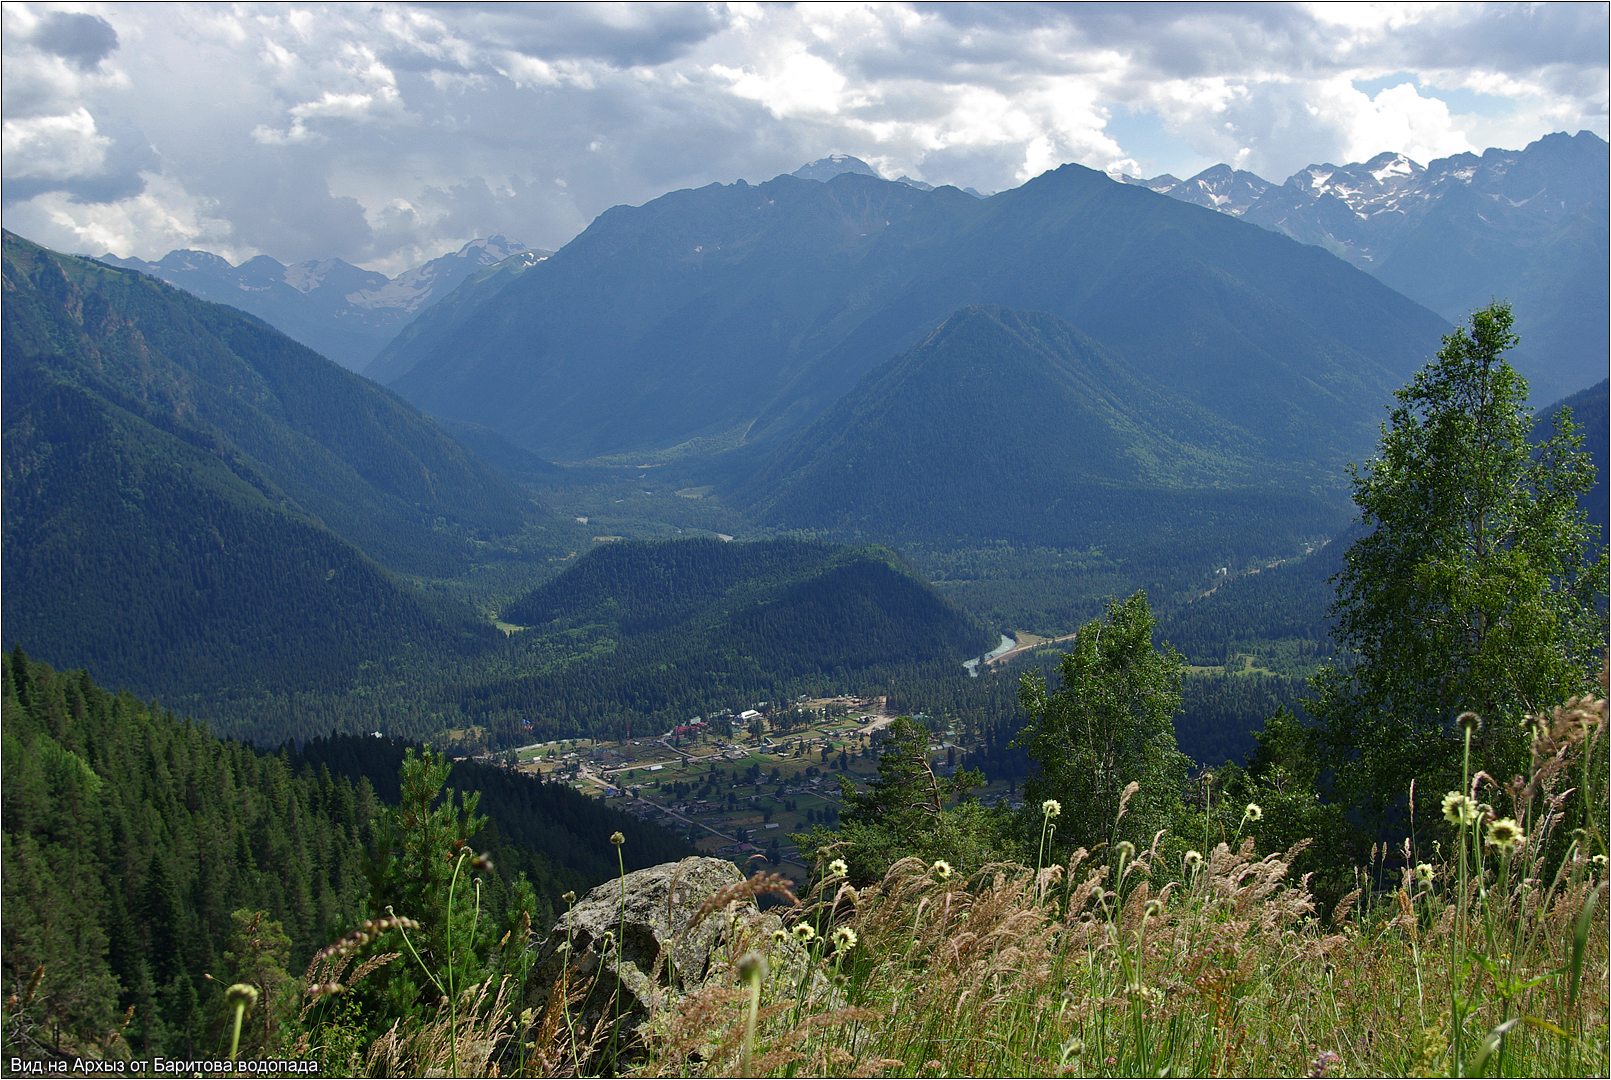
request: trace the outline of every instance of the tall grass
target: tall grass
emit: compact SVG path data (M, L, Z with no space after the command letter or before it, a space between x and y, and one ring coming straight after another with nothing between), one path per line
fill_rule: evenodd
M677 1028L704 1027L703 1052L690 1053L688 1039L651 1042L641 1071L657 1074L943 1075L1605 1075L1608 1066L1605 701L1579 699L1534 720L1531 774L1502 785L1480 773L1468 777L1465 795L1476 809L1452 850L1376 849L1353 890L1329 913L1318 912L1304 882L1289 877L1295 850L1258 858L1251 839L1165 866L1159 841L1141 852L1124 843L1099 858L1081 849L1065 864L1035 870L1011 863L987 867L967 881L914 859L897 862L878 885L855 891L829 872L790 917L821 939L841 927L853 931L853 947L817 960L830 978L814 994L802 994L797 976L764 980L754 1015L734 977L720 979L678 1004Z
M714 895L699 914L727 920L726 946L699 990L666 996L634 1040L606 1058L615 1072L640 1075L1045 1076L1606 1075L1608 1068L1607 802L1606 701L1579 699L1533 719L1530 773L1503 783L1468 768L1462 791L1438 795L1456 840L1424 850L1413 836L1391 851L1379 845L1333 912L1322 912L1290 866L1303 846L1259 857L1253 840L1238 837L1174 863L1160 833L1146 850L1124 843L1049 866L992 865L965 879L943 861L901 860L875 886L853 888L836 859L778 923L754 909L752 883ZM466 987L460 1006L413 1032L393 1029L364 1056L370 1074L459 1070L490 1075L577 1075L613 1037L605 1018L584 1033L570 1016L589 988L567 984L541 1016L513 1011L507 986ZM1411 794L1423 826L1432 799ZM1043 835L1056 814L1043 807Z

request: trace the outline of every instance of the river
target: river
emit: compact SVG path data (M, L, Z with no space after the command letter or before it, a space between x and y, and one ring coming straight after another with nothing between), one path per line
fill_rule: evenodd
M983 656L965 661L963 665L972 677L977 677L979 665L986 663L1012 650L1017 644L1016 639L1005 634L1001 634L1000 644L993 650Z

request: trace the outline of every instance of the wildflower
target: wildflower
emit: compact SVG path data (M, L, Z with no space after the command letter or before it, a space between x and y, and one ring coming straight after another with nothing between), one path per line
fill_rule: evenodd
M773 931L772 936L773 941L778 944L786 943L789 939L789 932L780 928Z
M624 833L617 831L610 836L610 842L617 847L624 845L625 841Z
M1258 822L1262 820L1263 813L1261 807L1255 803L1249 803L1244 812L1243 822Z
M1473 735L1481 731L1482 721L1479 715L1470 711L1460 714L1457 718L1457 724L1463 732Z
M768 973L768 966L765 957L755 952L749 952L740 958L737 965L740 978L746 983L765 979Z
M1447 822L1457 825L1474 825L1478 820L1480 812L1478 807L1470 797L1458 792L1448 792L1442 802L1442 812Z
M1331 1069L1341 1064L1341 1057L1333 1051L1328 1050L1320 1053L1310 1065L1310 1071L1305 1075L1312 1080L1317 1080L1327 1075Z
M842 953L854 948L857 942L857 936L854 930L847 926L841 926L836 929L832 936L835 954Z
M835 859L830 862L828 869L830 877L841 877L848 875L848 866L844 859Z
M1508 855L1525 841L1524 831L1513 818L1504 818L1489 822L1487 830L1487 844Z
M949 863L943 859L935 861L932 867L932 871L938 880L943 881L947 880L953 874L953 869Z
M1128 861L1133 859L1136 850L1134 844L1128 841L1121 841L1116 845L1115 849L1121 861Z
M1054 799L1048 799L1043 802L1041 809L1044 817L1050 819L1059 817L1061 812L1061 806L1059 801Z
M1597 869L1604 871L1608 864L1608 859L1606 855L1602 854L1597 854L1592 858L1592 862Z
M1158 899L1153 899L1148 901L1145 907L1145 913L1146 917L1153 918L1158 917L1163 912L1163 902Z
M569 905L572 905L576 902L577 896L574 891L568 891L560 897Z
M1194 871L1200 867L1203 862L1203 857L1201 853L1195 850L1189 850L1185 853L1184 860L1184 865L1188 871Z
M796 924L793 928L793 935L803 944L811 942L816 936L816 932L813 926L808 923L801 922Z
M260 993L254 986L244 983L237 983L231 985L226 992L226 1000L237 1003L244 1003L245 1007L250 1008L255 1007Z
M1423 885L1430 885L1435 877L1435 870L1431 863L1419 863L1415 868L1415 875L1418 882Z

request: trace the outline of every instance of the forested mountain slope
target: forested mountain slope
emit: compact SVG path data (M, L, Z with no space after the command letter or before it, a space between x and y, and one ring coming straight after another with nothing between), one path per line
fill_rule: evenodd
M1449 329L1443 320L1323 251L1070 164L987 200L846 173L824 184L791 177L672 193L641 207L614 207L562 250L483 303L460 331L417 356L399 356L395 389L434 414L480 423L547 457L577 458L736 431L752 439L797 428L821 413L868 371L916 343L960 306L992 304L1056 313L1167 389L1186 395L1266 448L1266 457L1330 464L1371 441L1378 406Z
M365 376L383 384L392 382L407 370L407 365L463 327L477 308L527 271L543 262L551 252L523 251L481 268L458 283L451 291L418 310L414 317L380 348L372 360L360 369Z
M909 352L877 369L806 428L789 437L737 495L765 521L781 526L830 529L900 542L1004 540L1101 551L1127 563L1145 559L1184 564L1213 559L1238 565L1250 558L1289 550L1308 536L1328 533L1346 519L1337 498L1315 498L1301 469L1259 460L1267 444L1182 396L1166 390L1052 314L979 307L960 310Z
M15 650L0 657L0 710L4 735L4 933L0 969L8 987L24 987L41 967L38 985L24 1008L7 1007L8 1040L55 1039L58 1050L107 1035L129 1005L136 1011L124 1039L147 1054L211 1052L218 1045L221 989L241 977L262 985L265 968L246 969L244 942L257 935L284 976L299 974L315 952L378 908L374 882L385 878L390 810L398 803L403 743L354 737L313 740L300 751L269 753L217 739L201 727L123 694L109 695L82 671L58 673ZM609 832L623 830L628 868L679 858L688 851L676 837L560 786L474 763L460 763L448 778L451 788L483 791L480 809L492 822L472 840L495 861L482 889L485 918L502 924L518 872L537 890L533 924L546 925L567 889L585 891L617 870ZM259 911L284 932L281 944L268 924L234 917Z
M8 233L4 239L4 616L7 636L54 663L91 666L99 679L174 702L196 693L219 697L286 685L331 688L365 661L409 646L451 652L488 634L463 612L431 608L381 566L429 574L461 570L477 552L477 540L522 527L538 511L513 486L405 402L233 309L209 304L131 271L54 254Z
M1611 497L1608 493L1608 474L1611 470L1611 463L1608 459L1608 446L1611 442L1608 420L1611 414L1611 380L1603 379L1596 384L1569 396L1540 411L1533 435L1534 442L1546 441L1551 435L1556 414L1564 407L1571 409L1573 422L1582 429L1585 450L1589 452L1597 472L1595 486L1578 500L1591 524L1599 526L1601 543L1611 542Z

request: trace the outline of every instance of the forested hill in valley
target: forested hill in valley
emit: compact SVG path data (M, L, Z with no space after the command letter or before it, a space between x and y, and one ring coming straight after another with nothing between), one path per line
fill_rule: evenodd
M530 675L509 676L466 689L465 710L483 710L496 730L521 715L541 717L555 734L585 731L612 733L661 731L693 714L724 710L836 684L875 687L939 670L956 678L962 660L988 649L997 637L937 593L889 550L779 540L742 544L699 539L656 544L628 543L600 546L567 571L507 608L504 619L531 628L513 637L511 647L535 658L556 657Z
M983 201L946 186L931 191L848 172L824 183L793 178L675 192L640 207L615 207L567 246L483 302L453 334L415 355L395 355L396 390L432 413L486 426L548 458L574 459L719 435L751 441L798 428L824 411L867 372L917 343L961 306L984 304L1051 312L1125 359L1135 370L1290 459L1334 465L1371 444L1378 407L1437 344L1446 322L1333 256L1254 226L1068 165Z
M4 619L8 640L60 665L88 665L100 679L176 703L194 693L215 699L291 686L333 688L365 662L409 646L452 654L492 634L465 610L425 602L389 571L444 575L462 572L489 542L547 516L529 499L410 405L238 311L201 301L140 274L52 253L8 233L4 236Z
M781 526L830 529L900 542L977 542L995 539L1065 548L1097 548L1124 562L1191 566L1215 559L1236 564L1293 550L1307 537L1328 534L1348 519L1339 496L1316 497L1303 470L1265 455L1267 440L1160 386L1054 315L970 307L957 313L908 353L878 368L810 425L788 438L737 495L763 520Z

